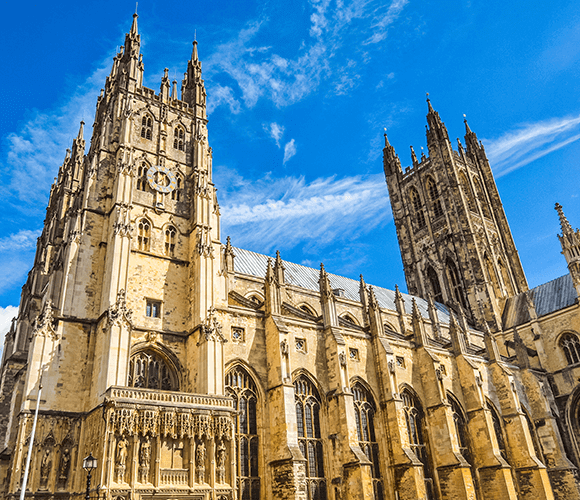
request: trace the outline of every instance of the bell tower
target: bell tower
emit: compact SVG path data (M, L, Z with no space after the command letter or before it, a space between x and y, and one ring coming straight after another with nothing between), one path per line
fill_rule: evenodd
M403 170L398 156L385 135L383 154L384 169L409 292L426 299L430 296L457 311L462 312L480 327L486 322L492 329L500 329L502 308L507 298L528 289L526 280L484 148L465 120L465 147L458 139L457 150L453 149L446 127L427 98L428 109L426 129L428 156L422 151L419 160L411 146L412 165Z

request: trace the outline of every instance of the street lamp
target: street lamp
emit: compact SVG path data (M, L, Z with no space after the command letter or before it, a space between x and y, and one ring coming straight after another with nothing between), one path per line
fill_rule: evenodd
M90 453L88 457L83 460L83 469L87 471L87 484L85 500L90 500L90 492L91 474L92 470L97 468L97 459Z

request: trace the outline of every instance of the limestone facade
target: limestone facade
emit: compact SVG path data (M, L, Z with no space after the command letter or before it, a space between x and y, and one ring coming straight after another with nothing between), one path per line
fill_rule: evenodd
M99 464L92 474L91 497L119 500L177 499L248 500L580 499L576 468L580 463L580 353L577 291L580 233L574 232L560 209L563 249L571 270L561 285L570 291L567 302L547 285L529 291L484 151L468 129L466 149L452 150L443 124L429 103L429 156L404 173L386 137L385 167L410 295L371 286L329 273L251 252L220 240L220 212L212 179L212 152L208 142L205 90L195 41L181 89L164 74L158 94L143 86L143 67L136 15L97 103L93 134L87 153L82 125L52 187L43 233L39 239L36 260L23 289L19 315L6 338L0 377L0 486L3 498L19 497L26 463L31 460L26 494L28 498L71 499L83 495L87 480L82 461L91 452ZM37 401L40 411L34 435L32 429Z

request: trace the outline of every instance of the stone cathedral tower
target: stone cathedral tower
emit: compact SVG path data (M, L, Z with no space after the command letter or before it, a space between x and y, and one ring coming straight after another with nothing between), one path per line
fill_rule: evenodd
M458 139L457 151L453 149L446 127L427 98L428 108L426 133L427 137L428 157L422 152L419 160L411 146L413 165L403 171L399 160L385 133L384 168L409 292L427 299L430 294L433 299L465 314L481 327L486 323L494 330L500 330L503 305L507 298L528 289L525 277L484 148L466 122L465 148Z
M100 457L100 481L107 486L138 480L145 484L205 484L214 489L216 471L210 473L208 456L219 449L230 455L232 399L224 397L223 337L219 327L219 309L225 299L225 279L220 271L219 209L212 179L212 151L208 144L205 89L195 41L181 89L182 99L178 100L177 81L170 82L166 68L158 94L143 86L143 65L136 15L97 102L93 134L86 156L82 125L52 187L44 229L39 239L36 260L23 291L19 319L4 353L13 359L9 373L5 371L1 404L11 407L11 420L2 420L8 449L19 443L13 452L14 473L8 479L7 491L18 490L31 428L31 415L42 382L40 434L45 436L39 447L48 452L45 461L32 463L31 484L40 484L40 490L82 490L83 474L73 474L89 451ZM177 399L159 395L150 389L181 391L195 395ZM160 423L159 410L177 407L185 411L167 414ZM149 388L148 392L120 390L129 380L129 386ZM172 437L168 442L154 444L160 435ZM189 462L193 463L198 476L188 475ZM19 370L24 366L28 352L25 376ZM60 455L54 451L58 442Z

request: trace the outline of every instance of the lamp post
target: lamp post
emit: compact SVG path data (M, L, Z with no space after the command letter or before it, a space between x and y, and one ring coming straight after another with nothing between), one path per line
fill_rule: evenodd
M91 474L92 470L97 468L97 459L90 454L83 461L83 468L87 473L87 484L85 500L90 500L90 494Z

